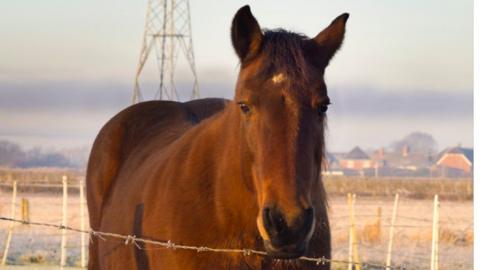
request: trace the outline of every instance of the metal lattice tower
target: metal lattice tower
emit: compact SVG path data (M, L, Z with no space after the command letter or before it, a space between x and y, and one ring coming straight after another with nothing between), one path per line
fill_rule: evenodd
M177 63L177 59L180 52L185 56L193 76L193 86L191 98L199 98L199 89L197 76L195 66L192 37L189 0L149 0L148 3L142 47L139 60L137 67L133 94L132 103L136 103L143 100L143 96L140 88L139 81L141 73L150 54L154 49L156 57L156 63L160 74L160 82L158 90L155 94L154 99L178 100L179 96L175 84L175 68Z

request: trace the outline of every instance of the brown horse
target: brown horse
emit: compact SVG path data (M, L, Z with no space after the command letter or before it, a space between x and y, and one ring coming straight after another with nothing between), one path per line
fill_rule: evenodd
M90 157L87 174L88 203L91 227L97 230L189 245L219 248L249 248L267 251L268 256L247 256L230 253L213 253L166 249L147 244L137 247L112 240L103 241L95 237L90 246L89 269L329 269L329 264L317 266L313 263L295 259L303 255L330 258L330 235L325 194L320 175L324 144L325 113L330 102L324 80L324 72L329 62L342 43L348 14L341 15L313 39L283 30L262 30L246 5L238 11L233 20L231 33L232 43L241 63L234 100L206 99L182 103L163 101L153 101L136 104L119 113L104 126L97 137Z

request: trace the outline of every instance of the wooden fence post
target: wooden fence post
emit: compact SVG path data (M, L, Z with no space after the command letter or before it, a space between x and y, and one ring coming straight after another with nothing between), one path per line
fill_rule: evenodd
M348 198L347 196L348 201L349 213L350 228L349 233L349 260L348 269L351 270L353 265L355 269L356 270L360 270L361 268L360 262L358 254L358 243L356 234L355 215L354 208L355 204L356 196L355 194L348 193Z
M67 176L64 175L62 178L63 189L63 193L62 214L62 226L67 226L67 207L68 191L67 180ZM62 230L61 250L60 263L61 269L63 269L66 264L66 231L67 230L63 229Z
M353 237L354 241L353 242L353 257L355 265L355 270L361 270L361 265L358 252L358 238L357 234L355 216L355 212L356 194L353 194L352 201L352 209Z
M432 238L431 259L431 270L438 270L438 246L439 230L438 226L439 220L439 208L438 195L435 195L434 198L433 212L432 233Z
M84 181L83 178L80 182L79 187L79 191L80 201L79 199L80 207L80 227L82 231L85 231L85 213L84 206L85 208L84 188ZM85 237L86 235L82 233L81 236L81 259L80 263L82 268L86 268L86 252Z
M388 249L387 253L386 266L386 270L390 269L391 267L391 259L393 243L394 229L396 221L397 210L398 204L399 195L398 192L395 196L395 198L393 208L391 221L389 235Z
M21 203L21 207L22 219L24 222L28 222L30 221L29 210L29 203L28 199L24 198L22 198Z
M2 266L6 265L6 262L10 245L11 241L14 223L15 222L10 222L7 237L5 243L5 247L1 263ZM15 219L16 202L17 190L17 182L13 180L12 187L12 195L11 210L11 214L10 218ZM8 178L11 180L11 176L9 174Z
M376 237L374 237L373 241L380 241L382 237L382 207L378 207L377 210L377 220L375 224Z

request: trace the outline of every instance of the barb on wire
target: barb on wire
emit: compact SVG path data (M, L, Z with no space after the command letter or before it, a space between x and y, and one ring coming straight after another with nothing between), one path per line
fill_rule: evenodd
M125 245L133 244L137 249L145 249L138 244L141 243L155 245L165 248L174 250L176 249L189 250L199 252L233 253L238 253L247 256L255 255L260 256L268 256L267 252L253 249L243 248L218 248L191 246L179 244L176 244L169 240L167 241L161 241L139 238L134 235L123 235L115 233L90 230L83 230L67 226L48 223L36 222L14 219L0 216L0 220L39 226L71 231L90 235L91 239L97 237L105 241L109 238L119 239L124 241ZM297 259L299 260L312 262L318 265L323 265L330 262L331 263L347 264L351 263L354 265L367 266L384 269L399 269L399 267L391 266L387 266L380 264L350 262L345 260L329 259L322 257L315 258L313 257L302 256Z

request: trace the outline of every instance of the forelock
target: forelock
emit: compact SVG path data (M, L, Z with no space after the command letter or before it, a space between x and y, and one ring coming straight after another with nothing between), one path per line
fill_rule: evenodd
M276 76L274 74L280 74L298 83L306 83L307 74L306 63L303 51L305 42L308 38L306 36L281 29L277 29L275 30L268 30L264 32L264 35L261 53L263 55L262 60L264 61L263 66L262 75L268 77Z

